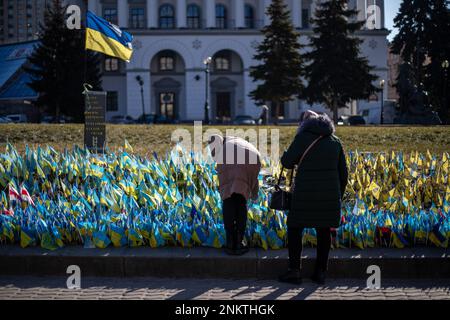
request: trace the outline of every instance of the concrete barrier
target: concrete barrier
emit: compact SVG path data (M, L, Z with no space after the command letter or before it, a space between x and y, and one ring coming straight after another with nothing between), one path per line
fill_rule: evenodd
M275 278L287 269L287 250L267 251L260 249L252 249L248 254L239 257L228 256L221 250L210 248L180 248L176 247L152 249L147 247L128 248L86 249L79 247L68 247L52 252L39 248L22 248L15 246L2 246L0 250L0 275L64 276L69 265L78 265L81 269L82 275L98 277L145 277L216 278L251 278L266 279ZM407 249L368 249L364 250L348 249L333 250L330 254L329 269L329 278L368 278L367 267L371 265L379 265L382 278L416 278L420 279L443 278L450 278L450 254L446 249L430 248L411 248ZM315 249L307 248L303 251L302 268L305 277L309 276L313 269L315 258Z

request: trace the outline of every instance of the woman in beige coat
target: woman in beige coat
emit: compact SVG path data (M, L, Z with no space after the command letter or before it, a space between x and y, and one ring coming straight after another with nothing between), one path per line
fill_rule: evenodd
M218 135L213 135L209 142L213 158L217 164L216 169L218 174L219 184L219 190L223 204L223 217L226 234L226 245L225 250L228 254L239 255L245 254L249 250L245 244L244 238L247 220L247 201L258 197L259 186L258 177L261 166L260 155L258 151L252 144L241 138L229 136L224 138Z

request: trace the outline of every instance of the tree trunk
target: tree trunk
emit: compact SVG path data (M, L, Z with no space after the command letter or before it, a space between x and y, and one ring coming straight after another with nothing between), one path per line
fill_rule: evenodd
M55 108L55 117L54 121L55 123L59 123L60 121L60 106L58 102Z
M281 102L277 101L275 103L275 109L274 124L277 125L279 124L279 117L280 103Z
M333 121L336 125L338 122L338 104L337 100L334 99L332 103L333 111Z

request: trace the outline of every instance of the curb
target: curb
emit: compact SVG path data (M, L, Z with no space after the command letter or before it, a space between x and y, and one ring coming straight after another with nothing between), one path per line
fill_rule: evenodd
M272 279L285 271L287 267L287 250L267 251L253 249L242 257L228 256L221 250L209 248L127 248L85 249L81 247L67 247L57 251L51 252L38 248L23 249L16 246L2 246L0 250L0 275L64 276L69 265L79 265L83 276L102 277L156 277L183 278ZM328 277L333 278L368 278L367 267L375 264L380 267L382 277L399 279L412 278L419 279L450 278L450 255L446 249L430 248L414 248L412 249L370 249L366 250L344 249L331 251L330 255ZM312 272L315 261L315 249L308 248L303 251L302 268L305 277L309 276Z

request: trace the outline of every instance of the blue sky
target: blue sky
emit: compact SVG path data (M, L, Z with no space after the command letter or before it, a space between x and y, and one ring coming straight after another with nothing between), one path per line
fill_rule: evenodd
M392 30L391 34L388 37L389 41L390 39L391 41L397 32L397 30L394 30L394 19L398 12L402 1L400 0L385 0L385 24L387 29Z

